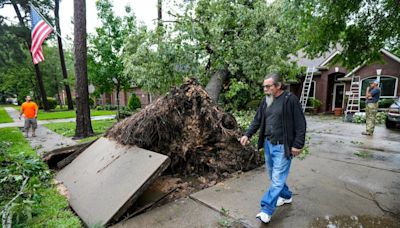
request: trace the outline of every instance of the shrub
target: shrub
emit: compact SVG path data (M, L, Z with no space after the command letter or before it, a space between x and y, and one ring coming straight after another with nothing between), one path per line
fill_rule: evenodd
M319 109L321 105L321 101L315 98L311 97L308 101L309 101L311 106L315 109Z
M110 105L108 104L104 106L104 110L117 110L117 106L115 105Z
M251 101L247 103L246 107L251 110L257 110L260 104L260 100L251 100Z
M99 106L96 107L96 110L104 110L104 107L99 105Z
M365 123L366 121L365 115L354 115L352 119L352 122L355 123L359 124L360 123Z
M387 117L387 113L385 112L378 112L376 116L376 123L379 124L384 124Z
M378 112L376 115L375 120L376 124L381 124L385 123L385 121L387 114L386 112ZM366 117L365 113L361 113L363 114L357 114L353 116L352 121L354 123L365 123L366 121Z
M123 106L121 107L120 108L119 115L120 119L123 119L132 115L133 113L128 107L124 106Z
M394 101L394 99L381 99L381 101L380 99L378 103L379 107L380 108L389 108L390 106Z
M47 100L48 100L49 108L51 109L55 109L57 107L58 103L54 98L50 97L48 97Z
M129 99L128 103L128 107L131 111L135 111L136 109L141 108L141 102L139 97L134 93L132 93L131 97Z

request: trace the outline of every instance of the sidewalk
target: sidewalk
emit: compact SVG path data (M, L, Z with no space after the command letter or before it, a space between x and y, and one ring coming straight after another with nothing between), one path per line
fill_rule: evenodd
M46 152L63 147L77 144L77 142L71 139L58 134L54 132L43 126L43 124L51 123L70 122L75 122L75 118L70 118L68 119L62 119L48 120L38 121L38 127L36 130L36 137L31 137L31 131L29 132L29 136L27 139L32 148L35 149L38 154L41 155ZM14 121L14 123L10 123L0 124L0 128L5 127L18 127L22 128L24 125L24 120L19 120L19 112L15 109L11 107L5 107L5 109L9 115ZM110 119L114 118L114 115L110 115L106 116L97 116L90 118L93 120L97 120Z
M361 136L360 132L365 129L365 125L357 125L348 123L323 121L313 118L308 118L309 130L311 136L310 155L304 160L293 159L288 184L294 194L292 204L279 207L273 216L270 224L265 225L254 218L259 211L259 202L269 183L264 167L250 171L193 194L188 197L160 207L115 225L114 227L259 227L387 227L400 227L400 202L397 198L400 194L400 140L400 133L388 130L381 126L376 129L377 134L372 137ZM354 152L368 149L366 157L358 157Z
M13 123L4 123L0 124L0 128L11 127L23 127L24 123L23 119L21 120L18 119L19 115L18 111L11 107L6 107L4 108L10 116L14 121ZM52 123L71 122L75 122L76 118L69 118L65 119L61 119L45 120L38 120L38 125L40 125ZM116 115L105 115L103 116L95 116L91 117L91 120L99 120L114 119Z

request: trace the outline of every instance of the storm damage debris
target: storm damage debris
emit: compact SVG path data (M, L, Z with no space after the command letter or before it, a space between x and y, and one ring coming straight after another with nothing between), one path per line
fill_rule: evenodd
M56 179L66 188L70 204L73 209L85 223L88 226L101 225L105 225L116 219L121 217L126 211L161 173L168 167L169 163L168 157L163 155L139 148L135 146L124 146L105 138L101 138L91 145L74 160L57 174Z
M117 123L106 133L106 137L113 139L123 145L134 145L148 150L167 155L171 159L170 172L186 175L195 173L199 175L210 174L215 174L219 176L223 174L249 170L258 166L262 163L260 153L250 147L243 147L238 140L241 133L233 116L223 110L209 97L207 93L195 79L188 79L181 87L173 89L165 96L158 99L136 114Z

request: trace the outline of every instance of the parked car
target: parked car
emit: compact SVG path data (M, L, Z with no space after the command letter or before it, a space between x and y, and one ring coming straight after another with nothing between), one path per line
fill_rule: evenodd
M8 97L10 98L6 98L6 102L7 104L11 104L18 105L18 103L17 98L12 98Z
M390 129L394 128L398 125L400 125L400 98L399 96L389 108L388 114L386 119L385 122L386 127Z

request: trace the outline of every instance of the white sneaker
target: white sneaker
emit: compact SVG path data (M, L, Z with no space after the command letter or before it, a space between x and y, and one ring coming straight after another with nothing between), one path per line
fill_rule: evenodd
M262 222L266 224L270 222L271 218L272 217L264 212L261 212L257 214L256 217L258 219Z
M286 204L292 203L292 197L288 199L287 199L280 197L279 197L277 201L277 202L276 206L278 207L283 205Z

